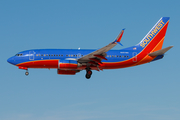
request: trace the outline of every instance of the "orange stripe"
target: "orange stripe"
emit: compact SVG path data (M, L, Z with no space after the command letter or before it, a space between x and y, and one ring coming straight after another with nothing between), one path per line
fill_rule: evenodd
M151 61L157 56L152 57L148 55L146 55L142 60L135 64L136 65L137 65L143 64ZM150 53L161 49L162 47L163 42L164 40L164 36L161 40L156 46Z

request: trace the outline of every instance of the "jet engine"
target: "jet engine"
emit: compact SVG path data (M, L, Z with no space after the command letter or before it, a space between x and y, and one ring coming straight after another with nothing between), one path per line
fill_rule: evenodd
M77 71L73 70L59 70L58 68L57 72L58 74L65 75L75 75Z
M60 60L58 65L58 69L61 70L76 70L77 68L82 66L83 65L74 60Z

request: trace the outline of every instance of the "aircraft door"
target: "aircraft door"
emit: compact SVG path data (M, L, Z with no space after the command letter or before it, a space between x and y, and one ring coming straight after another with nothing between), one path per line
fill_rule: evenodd
M137 62L137 52L134 52L132 53L133 57L133 62Z
M29 51L29 60L34 60L34 51Z

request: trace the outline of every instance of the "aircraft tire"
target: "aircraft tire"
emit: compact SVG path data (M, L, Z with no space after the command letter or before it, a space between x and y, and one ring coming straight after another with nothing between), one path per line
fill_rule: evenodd
M92 75L92 71L90 69L88 72L87 70L87 74Z
M91 70L87 70L86 76L84 76L88 79L90 79L92 74L92 71Z
M90 79L91 75L87 74L86 73L86 78L89 79Z
M29 74L29 72L25 72L25 75L28 76Z

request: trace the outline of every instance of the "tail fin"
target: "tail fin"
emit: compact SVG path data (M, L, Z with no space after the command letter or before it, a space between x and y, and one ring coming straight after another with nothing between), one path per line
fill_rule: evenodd
M140 51L145 50L143 49L148 48L148 52L150 50L152 52L156 51L161 49L164 41L165 36L169 21L170 17L162 17L153 27L148 33L142 40L142 41L137 45Z

